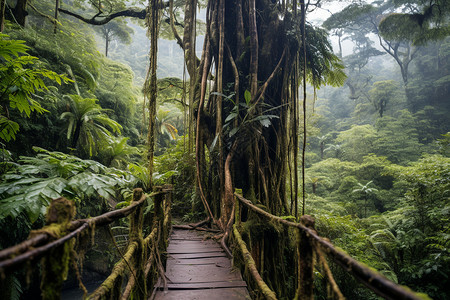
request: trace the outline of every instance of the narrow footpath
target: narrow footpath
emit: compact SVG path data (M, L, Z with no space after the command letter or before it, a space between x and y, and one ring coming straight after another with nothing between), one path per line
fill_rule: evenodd
M194 231L186 230L173 230L169 240L168 253L166 268L167 286L165 291L161 283L161 279L154 299L178 299L189 300L194 299L198 300L223 299L251 299L248 292L246 283L242 279L240 271L232 268L231 261L225 254L219 244L211 240L203 240L202 235Z

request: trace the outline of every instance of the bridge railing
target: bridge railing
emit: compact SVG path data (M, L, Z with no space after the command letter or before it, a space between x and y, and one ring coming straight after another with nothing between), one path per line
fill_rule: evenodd
M130 216L128 245L124 253L120 252L121 259L114 267L111 273L107 278L94 292L89 295L87 299L147 299L148 288L152 288L162 270L161 253L167 249L167 240L170 228L171 192L171 186L155 187L155 192L149 195L145 194L142 189L135 189L133 193L133 199L129 206L87 219L72 220L75 214L75 208L73 202L64 198L54 199L47 212L46 219L48 225L39 230L31 231L29 239L17 245L0 251L0 280L4 280L5 276L22 267L26 263L28 268L34 268L41 257L41 291L43 299L59 299L62 286L67 277L70 262L73 267L80 283L80 288L87 292L81 282L81 276L75 259L79 256L75 251L75 241L80 239L87 230L95 231L98 227L105 226L119 219ZM147 197L152 197L154 204L153 214L144 215L145 204ZM150 234L143 238L143 230L144 226L151 229ZM123 283L124 279L128 279L126 285ZM125 290L121 289L125 285Z
M297 246L296 257L298 269L297 284L295 299L314 299L314 268L316 262L323 267L324 275L328 280L332 298L337 299L345 299L334 279L325 257L333 261L352 276L378 295L387 299L405 299L418 300L423 298L407 288L391 281L382 275L357 261L344 252L338 249L331 243L318 235L314 228L314 220L311 216L305 215L300 218L300 223L295 223L271 214L256 206L250 201L235 193L236 204L235 207L235 223L233 229L233 233L246 264L246 266L257 285L259 290L266 299L276 299L276 294L267 285L262 279L256 267L256 265L248 249L239 232L238 227L241 221L241 205L272 222L276 222L280 224L294 228L297 232Z

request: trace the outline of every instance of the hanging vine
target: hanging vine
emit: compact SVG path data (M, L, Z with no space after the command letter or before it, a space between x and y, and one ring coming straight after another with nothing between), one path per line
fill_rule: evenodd
M157 61L158 41L160 21L161 16L160 11L161 0L149 0L148 7L149 5L149 12L146 20L148 28L148 35L151 43L149 56L150 58L150 64L146 78L144 88L144 97L148 99L149 120L148 121L148 137L147 135L148 150L147 157L148 161L149 183L148 185L151 191L152 187L153 161L155 146L155 126L156 110L157 88Z

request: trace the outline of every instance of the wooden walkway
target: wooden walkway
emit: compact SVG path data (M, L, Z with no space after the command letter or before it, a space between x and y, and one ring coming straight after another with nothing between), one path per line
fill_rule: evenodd
M184 230L173 230L169 240L167 265L166 266L166 275L168 283L165 292L161 285L159 286L154 299L182 299L189 300L194 299L198 300L223 299L251 299L248 292L246 283L242 279L240 272L232 268L230 259L228 259L219 244L211 240L203 240L202 235L194 231Z

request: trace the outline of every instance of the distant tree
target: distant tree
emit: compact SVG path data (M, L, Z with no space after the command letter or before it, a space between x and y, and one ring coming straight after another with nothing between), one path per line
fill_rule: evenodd
M421 0L418 1L405 0L401 1L383 2L380 4L351 4L340 12L330 17L324 24L325 28L339 30L347 35L347 38L353 36L355 31L359 31L363 35L367 37L371 32L378 36L380 46L384 49L385 52L393 57L399 66L405 86L408 84L409 76L409 68L411 61L417 57L418 45L422 45L430 41L442 39L448 36L449 28L448 17L450 13L450 6L446 0L433 0L429 1ZM402 13L395 13L401 9Z
M396 12L393 12L382 19L379 25L380 34L386 39L400 41L410 41L414 45L423 45L430 41L440 40L448 36L450 27L449 21L450 11L450 3L446 0L404 0L400 1L393 1ZM401 13L397 12L400 8Z
M333 153L333 157L336 158L341 159L344 151L343 152L342 145L340 144L328 144L324 151L325 152L329 151Z
M369 92L371 102L375 109L378 113L380 118L382 118L385 111L386 111L388 104L394 100L399 97L398 88L395 81L391 80L385 81L379 81L374 83L372 88Z
M367 209L369 197L371 197L374 193L378 191L376 188L369 187L373 182L374 181L369 181L364 185L358 182L357 185L360 186L352 191L354 193L360 193L362 196L364 203L364 217L367 217Z
M372 147L373 151L378 155L385 156L392 162L398 164L405 164L411 161L417 160L420 156L422 147L418 140L418 133L415 124L415 120L412 114L406 110L402 110L392 117L386 116L377 120L376 127L378 137Z
M375 34L378 38L379 44L385 52L393 57L399 66L405 86L408 84L408 71L409 65L416 55L417 49L410 41L404 40L395 40L384 38L381 34L379 28L380 19L387 13L391 12L394 8L391 2L383 3L378 6L370 4L351 4L345 8L340 12L335 14L328 19L324 24L328 29L341 28L350 37L358 37L355 41L356 44L360 43L360 40L366 40L365 42L367 45L370 34ZM355 34L356 30L360 33Z
M450 93L450 36L444 40L433 43L429 43L426 47L422 47L411 71L411 79L408 85L407 90L408 96L407 101L408 109L414 113L421 123L418 129L420 132L420 140L429 143L444 133L450 131L450 101L447 100Z
M375 128L371 125L365 124L367 125L354 125L348 130L340 132L336 139L336 142L341 144L343 153L343 159L351 161L362 162L364 156L374 151L371 149L375 146L377 139L377 133Z
M363 72L364 67L368 64L371 58L386 54L386 53L373 47L374 42L370 39L369 35L371 31L369 27L364 26L364 20L367 14L371 12L372 8L368 6L362 7L355 5L350 5L340 12L332 16L323 23L322 26L338 35L339 49L340 57L342 57L342 47L341 42L347 40L351 41L354 44L352 53L342 58L346 67L346 72L348 76L345 84L350 88L350 99L355 101L362 97L367 99L366 90L372 79L372 75Z
M102 35L105 40L105 56L108 56L108 52L111 41L117 40L125 44L131 43L131 36L134 31L132 28L127 26L126 22L122 21L115 20L99 27Z
M317 138L319 142L320 154L320 158L323 159L324 155L325 148L325 144L326 140L331 136L327 135L323 135L319 137L317 137Z

